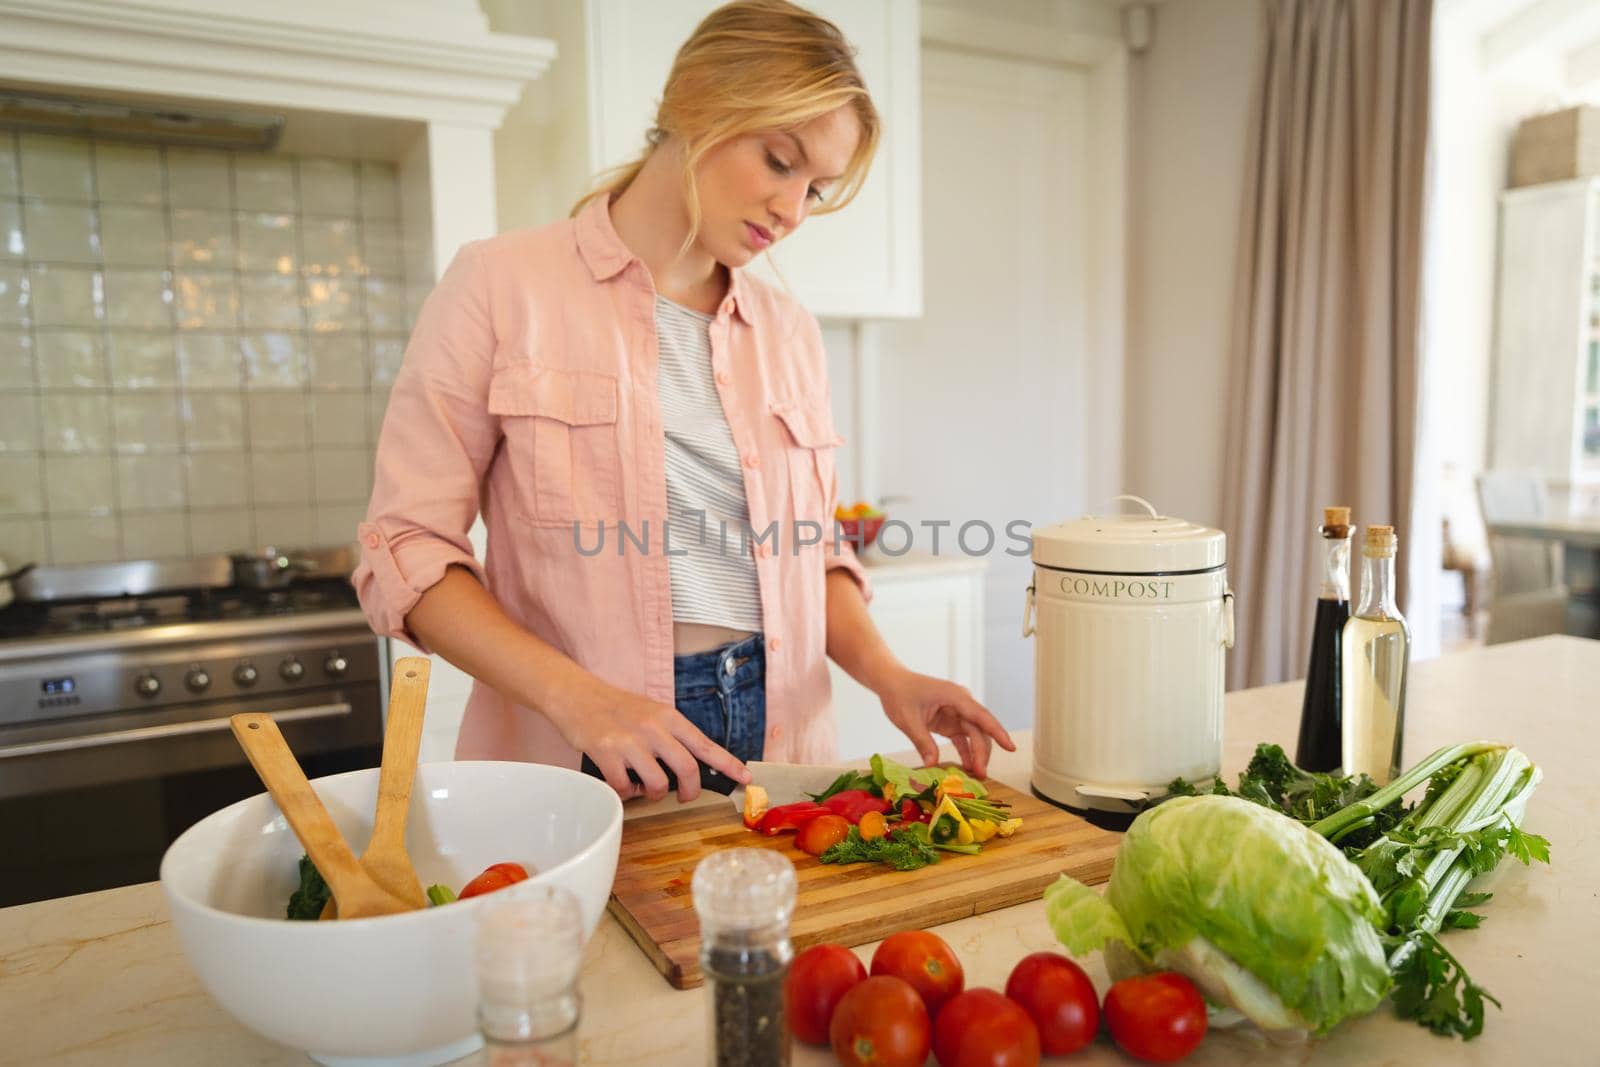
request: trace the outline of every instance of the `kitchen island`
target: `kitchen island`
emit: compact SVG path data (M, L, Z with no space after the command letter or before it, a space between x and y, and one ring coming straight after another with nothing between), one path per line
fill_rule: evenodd
M1486 881L1495 894L1482 929L1446 934L1446 944L1505 1007L1489 1008L1484 1036L1470 1043L1436 1037L1381 1010L1307 1046L1274 1047L1250 1032L1212 1034L1185 1064L1591 1064L1600 1060L1589 1025L1599 1000L1591 983L1595 948L1600 940L1600 736L1593 714L1600 688L1600 641L1552 637L1451 655L1416 665L1410 688L1406 749L1407 763L1446 743L1481 737L1513 741L1543 767L1545 777L1529 808L1527 827L1550 838L1553 864L1527 869L1509 860ZM208 999L185 963L157 884L148 884L0 910L0 1063L68 1065L305 1064L308 1059L247 1032ZM703 1063L707 1020L703 990L673 991L615 921L607 917L589 947L583 974L582 1062L599 1065ZM1037 901L936 927L966 966L968 985L1002 987L1013 963L1029 952L1057 948ZM1227 697L1224 766L1230 783L1261 739L1291 745L1297 728L1301 686L1295 683L1233 693ZM1025 789L1030 772L1028 736L1021 733L1019 753L997 753L992 776ZM1124 1062L1104 1037L1078 1056L1046 1062L1086 1064ZM796 1064L833 1063L825 1051L799 1047ZM1106 978L1096 959L1089 968L1103 992ZM856 949L867 960L873 945Z

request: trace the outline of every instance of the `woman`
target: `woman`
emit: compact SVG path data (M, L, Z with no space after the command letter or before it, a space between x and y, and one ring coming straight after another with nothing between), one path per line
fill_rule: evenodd
M625 796L694 798L702 785L725 792L749 778L743 760L822 762L836 757L826 656L880 696L885 712L929 762L938 755L932 732L949 736L969 770L984 774L993 739L1013 748L1005 729L962 686L909 671L890 653L867 615L868 581L849 544L832 535L836 487L825 355L817 322L788 296L745 276L740 268L817 212L841 208L861 185L878 139L878 119L843 38L832 24L782 0L742 0L709 14L676 57L645 152L578 205L571 220L466 245L422 308L385 416L356 586L374 629L438 653L476 678L458 742L457 758L525 759L585 768ZM476 561L466 533L481 510L489 533L484 563Z

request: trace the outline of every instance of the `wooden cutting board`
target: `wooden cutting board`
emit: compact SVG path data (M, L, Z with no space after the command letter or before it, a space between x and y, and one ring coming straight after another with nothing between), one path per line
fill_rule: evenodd
M746 829L731 803L698 807L625 821L620 856L609 909L674 988L687 989L700 985L698 925L691 898L691 878L697 862L714 851L736 847L765 847L780 850L794 862L800 884L791 935L796 951L824 941L851 946L877 941L899 930L925 928L1036 899L1063 873L1090 885L1108 881L1120 836L1003 784L987 782L993 798L1008 802L1025 823L1013 838L993 838L978 856L941 852L939 863L904 873L880 864L827 865L797 850L792 833L770 838Z

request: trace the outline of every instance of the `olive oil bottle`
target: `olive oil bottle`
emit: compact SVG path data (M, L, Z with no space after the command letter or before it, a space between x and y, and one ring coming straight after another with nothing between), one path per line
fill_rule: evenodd
M1368 526L1363 544L1360 601L1342 631L1342 771L1346 774L1366 773L1381 785L1388 782L1401 767L1407 675L1411 640L1408 626L1395 604L1395 559L1397 539L1392 526Z
M1315 772L1331 772L1340 768L1342 756L1342 633L1350 614L1350 507L1328 507L1324 509L1324 524L1318 528L1322 575L1308 664L1295 760L1298 767Z

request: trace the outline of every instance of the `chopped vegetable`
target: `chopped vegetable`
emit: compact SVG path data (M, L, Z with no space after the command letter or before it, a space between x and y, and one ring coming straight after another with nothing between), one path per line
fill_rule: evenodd
M891 810L891 805L881 797L864 790L846 790L835 794L822 803L827 810L843 817L853 824L858 824L862 816L870 812L886 813Z
M927 823L930 819L931 811L925 809L914 799L908 797L900 801L899 816L903 822L912 822Z
M836 844L844 840L855 828L843 817L829 812L808 820L798 829L795 844L801 851L813 856L819 856Z
M1515 748L1482 742L1440 749L1382 789L1366 778L1308 774L1293 767L1277 746L1259 746L1235 794L1218 781L1207 795L1179 796L1138 816L1122 844L1105 898L1065 877L1045 893L1047 916L1059 939L1076 953L1105 949L1113 977L1165 967L1191 977L1211 1001L1235 1008L1264 1029L1326 1031L1346 1017L1367 1013L1391 991L1397 1013L1437 1032L1471 1038L1482 1031L1484 1000L1499 1003L1468 977L1436 935L1443 928L1475 926L1481 917L1466 909L1488 898L1463 892L1472 877L1491 871L1508 851L1523 862L1548 861L1548 842L1519 828L1528 799L1541 777L1537 768ZM1426 782L1426 796L1408 810L1401 798Z
M742 813L744 825L750 829L757 829L768 808L769 803L768 794L765 788L751 783L745 790Z
M287 918L291 920L318 920L332 893L308 855L303 855L299 862L300 885L290 896L287 908Z
M884 836L868 840L863 838L859 828L852 828L846 839L824 852L819 858L823 863L838 864L869 862L883 863L897 870L910 870L920 868L939 861L937 852L927 838L927 824L918 823L903 828L892 830Z
M760 832L768 836L774 836L786 830L796 830L811 818L830 813L828 808L811 801L802 801L771 808L766 811L758 826Z
M953 798L947 795L939 803L932 815L930 826L932 839L935 844L955 843L965 845L974 843L975 835L970 824L957 807Z
M431 906L440 906L454 902L458 899L456 894L447 886L439 884L429 885L426 891L426 896Z
M766 790L747 786L743 815L746 826L771 836L790 830L802 835L808 823L826 814L840 817L853 827L850 835L822 850L823 862L884 862L902 871L926 865L939 850L973 854L980 851L984 840L1011 836L1022 825L1005 803L989 799L989 790L959 767L911 768L881 755L873 755L868 771L850 770L841 773L820 793L806 794L814 799L768 808ZM817 832L806 839L813 844L828 837ZM973 829L973 819L982 824L982 837Z
M879 792L878 785L870 773L864 773L853 770L844 772L822 792L817 794L807 794L812 799L820 803L841 792L848 790L861 790L871 792Z
M884 798L897 805L902 797L923 797L935 802L938 798L933 794L944 781L954 778L958 787L956 791L981 799L988 795L986 787L958 767L911 768L876 753L871 759L871 776Z
M966 784L963 780L963 776L949 774L937 785L937 792L939 796L949 796L963 798L972 798L976 795L966 789Z
M460 899L465 899L504 888L528 878L528 872L519 864L507 862L493 864L468 883L459 894Z
M889 830L885 815L878 811L869 811L862 816L857 825L860 836L865 841L871 841L885 836Z

